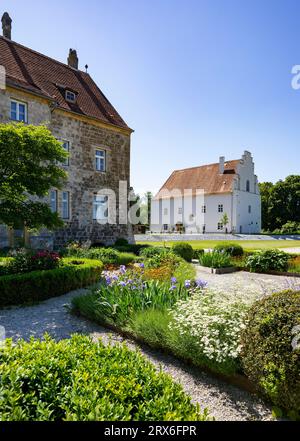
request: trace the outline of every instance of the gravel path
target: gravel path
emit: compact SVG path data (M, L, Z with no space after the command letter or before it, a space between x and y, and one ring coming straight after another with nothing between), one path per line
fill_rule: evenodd
M69 313L68 308L73 297L81 294L86 290L78 290L58 298L54 298L34 306L0 310L0 324L6 328L6 337L16 340L20 338L29 339L31 335L40 339L46 331L56 339L68 338L73 333L89 334L96 339L100 337L106 342L111 341L112 343L125 341L132 350L138 349L159 368L173 377L175 381L181 384L186 392L192 397L193 402L198 402L202 408L207 407L216 420L227 421L272 420L271 409L257 397L226 383L207 374L194 367L188 366L171 356L152 350L145 346L139 345L132 341L123 339L121 336L95 324L79 317L73 316Z

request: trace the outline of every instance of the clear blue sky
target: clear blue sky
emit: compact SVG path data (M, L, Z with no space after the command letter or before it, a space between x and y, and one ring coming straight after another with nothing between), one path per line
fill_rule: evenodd
M66 0L26 0L1 0L1 12L8 11L13 19L13 40L65 62L70 47L77 49L82 69L87 62L91 75L125 120L135 131L132 138L132 184L138 190L157 190L173 170L217 161L223 155L230 159L238 159L246 148L253 153L259 181L275 181L300 172L300 90L296 91L291 88L291 67L300 63L300 2L296 0L89 0L82 1Z

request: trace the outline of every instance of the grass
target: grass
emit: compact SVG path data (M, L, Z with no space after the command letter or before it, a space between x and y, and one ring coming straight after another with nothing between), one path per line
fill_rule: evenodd
M281 240L240 240L234 241L234 243L241 245L244 249L249 251L262 249L263 250L267 249L282 248L291 248L295 247L300 248L300 240ZM196 240L194 241L184 241L191 245L195 249L206 249L213 248L225 240ZM177 243L177 241L148 241L139 241L138 244L147 244L153 246L166 246L170 247Z

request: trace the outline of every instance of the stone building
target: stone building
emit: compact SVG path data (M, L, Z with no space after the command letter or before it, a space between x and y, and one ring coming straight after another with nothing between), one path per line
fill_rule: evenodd
M67 242L74 240L110 244L120 237L132 239L131 226L126 222L119 223L120 208L119 182L122 181L127 190L130 186L130 144L132 131L127 125L98 87L87 72L80 70L76 51L70 49L67 65L59 62L11 40L11 19L6 12L2 18L3 37L0 37L0 65L4 66L6 73L6 88L0 91L0 122L20 121L35 125L46 124L69 153L69 158L63 166L68 174L68 182L64 190L51 189L48 201L52 209L58 211L65 222L65 228L53 233L43 232L37 237L31 237L32 243L37 242L42 238L53 241L55 246L60 246ZM117 199L115 211L117 222L113 225L107 222L110 204L108 194L101 194L101 189L109 189L115 192ZM2 226L2 245L5 244L4 230Z
M174 171L162 187L152 202L151 213L151 231L159 233L167 232L206 233L221 233L219 232L254 234L261 232L261 199L257 177L254 171L254 162L250 152L245 151L241 159L226 161L224 157L220 157L219 162L212 164Z

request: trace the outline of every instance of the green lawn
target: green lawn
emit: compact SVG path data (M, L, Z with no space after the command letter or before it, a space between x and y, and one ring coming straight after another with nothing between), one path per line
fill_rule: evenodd
M234 243L239 244L246 250L264 249L281 248L291 248L296 247L300 248L300 240L243 240L245 241L239 240L241 241L228 241ZM215 240L196 240L194 241L187 241L196 249L203 248L207 249L212 248L219 243L225 241ZM170 241L151 242L145 241L140 242L136 242L139 244L146 244L154 246L170 246L178 242Z

